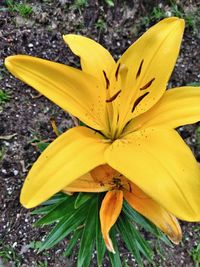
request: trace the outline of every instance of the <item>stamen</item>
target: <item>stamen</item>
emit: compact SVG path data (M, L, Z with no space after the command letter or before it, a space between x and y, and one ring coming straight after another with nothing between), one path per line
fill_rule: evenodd
M113 142L112 139L102 139L101 142L104 143L112 143Z
M130 183L128 181L129 191L131 193L132 193L132 189Z
M138 104L143 100L143 98L149 94L149 92L147 92L145 93L136 99L135 103L134 104L132 109L132 113L133 113Z
M121 179L114 177L113 180L113 182L117 189L118 189L122 188Z
M143 64L144 60L143 58L140 64L139 68L136 75L136 79L140 76Z
M106 89L108 89L109 88L110 82L105 71L103 69L103 73L106 83Z
M104 184L101 180L99 183L100 183L100 186L104 186Z
M121 92L121 90L120 90L110 98L105 101L108 103L114 101Z
M144 90L151 86L151 85L155 79L156 78L154 78L150 80L147 84L140 88L140 90Z
M118 78L118 76L121 63L119 63L115 73L116 81Z
M117 123L119 120L119 113L117 116Z
M128 126L131 121L130 119L126 124L125 123L124 129Z

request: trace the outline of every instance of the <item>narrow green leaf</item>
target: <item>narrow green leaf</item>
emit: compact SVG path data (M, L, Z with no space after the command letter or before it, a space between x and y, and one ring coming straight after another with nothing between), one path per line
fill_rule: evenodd
M40 215L45 214L46 214L52 210L58 205L65 200L67 200L70 196L67 195L63 193L58 193L56 194L51 198L45 202L41 204L39 208L34 209L30 214L34 215L35 214L39 214L37 215L42 214Z
M40 208L37 208L31 212L29 213L32 215L44 215L48 213L52 210L57 206L57 204L53 204L51 205L47 205Z
M90 193L81 193L83 192L79 193L76 199L75 204L75 209L79 208L79 207L92 198L93 198L94 194Z
M143 266L141 257L139 249L137 245L137 243L135 239L132 235L132 229L133 225L130 223L129 222L126 215L123 216L122 213L118 219L117 224L117 226L118 230L121 236L130 252L132 253L136 260L139 266Z
M87 128L87 126L84 122L80 121L79 122L79 126L86 126Z
M131 234L136 241L139 249L142 254L151 262L152 262L153 251L152 250L149 244L142 236L139 232L139 231L134 228L136 227L132 227L132 231Z
M85 205L83 205L77 210L73 210L66 216L61 219L52 230L47 237L44 242L42 246L39 251L40 252L45 249L48 249L52 247L56 244L63 239L72 232L76 230L77 227L81 225L86 218L85 214L87 214L87 209L89 208Z
M72 197L64 193L60 192L56 194L48 200L43 203L42 202L42 206L44 206L58 203L60 201L65 200L70 197Z
M105 2L109 5L107 6L113 7L114 6L114 2L111 0L105 0Z
M187 86L192 86L196 87L200 86L200 82L195 82L187 84Z
M125 201L124 202L123 207L123 211L129 218L140 226L144 228L147 232L148 231L154 235L157 236L159 235L159 231L158 228L143 216L137 212Z
M89 267L90 265L92 254L94 246L94 240L95 234L96 222L97 216L96 216L98 209L98 195L96 194L94 194L92 199L91 199L89 207L87 204L88 213L87 211L87 217L85 221L85 224L83 232L81 237L80 246L79 250L78 257L77 267Z
M96 225L96 243L97 259L98 267L100 267L102 264L103 259L105 254L106 248L105 244L101 231L101 227L100 222L99 213L101 202L100 195L98 200L99 204L98 206L99 206L97 215L95 216L97 216Z
M171 242L166 235L162 232L160 232L162 231L158 229L159 234L158 235L157 237L158 241L161 241L170 247L174 247L173 246Z
M51 210L35 223L34 225L37 226L52 224L53 222L57 221L66 216L70 215L73 210L74 212L74 207L75 197L71 196L65 200L59 201L59 204L56 205L56 207L54 203L55 208Z
M115 237L117 232L116 229L115 225L114 225L111 230L110 232L110 236L113 244L114 249L116 253L114 254L110 252L108 252L109 259L112 267L122 267L121 258L120 260L120 255L117 244L116 239Z
M82 228L75 230L75 231L70 240L68 244L67 245L66 249L63 254L64 256L69 257L71 254L74 247L77 243L78 240L81 236L83 229L84 228Z
M171 247L172 247L172 245L171 243L164 233L160 231L160 229L156 227L156 226L143 216L137 212L126 202L124 202L123 208L123 212L133 221L143 228L147 231L154 235L155 236L160 240L162 241L167 245Z
M123 264L123 267L130 267L125 261Z
M48 146L50 144L45 142L40 142L38 144L37 142L37 147L39 150L41 154Z

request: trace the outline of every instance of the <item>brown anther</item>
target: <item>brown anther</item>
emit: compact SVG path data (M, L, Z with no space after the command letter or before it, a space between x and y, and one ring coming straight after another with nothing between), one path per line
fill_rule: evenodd
M140 64L139 68L136 75L136 79L140 76L143 64L144 60L143 58Z
M121 90L118 91L118 92L113 95L113 96L106 100L107 103L114 101L121 92Z
M104 186L104 184L101 180L99 183L100 183L100 186Z
M144 90L151 86L151 85L155 79L156 78L152 78L149 82L142 87L141 86L140 90Z
M121 181L121 179L114 177L113 179L113 183L117 189L119 189L123 187Z
M110 82L105 71L103 69L103 73L106 83L106 89L108 89L109 88Z
M129 191L131 194L132 192L132 190L131 185L128 181Z
M146 96L150 93L148 92L145 93L139 97L138 97L134 103L132 110L133 113L134 111L137 106L144 98Z
M116 70L115 75L116 81L118 78L118 77L120 66L122 64L119 63Z

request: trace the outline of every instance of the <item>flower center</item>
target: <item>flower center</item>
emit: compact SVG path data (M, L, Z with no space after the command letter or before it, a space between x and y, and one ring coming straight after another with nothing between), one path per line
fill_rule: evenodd
M143 110L145 111L148 102L151 97L149 99L149 95L151 95L152 86L156 80L155 76L147 80L144 79L145 71L144 67L145 63L145 59L142 59L138 67L136 74L132 76L133 71L126 66L122 63L118 63L115 69L109 78L107 74L103 69L104 81L105 79L106 94L106 100L105 98L107 113L108 131L106 136L113 141L121 137L126 127L133 118L141 114ZM133 78L134 82L130 82Z
M116 189L121 190L126 189L131 192L131 186L129 180L124 177L124 176L114 169L107 164L105 164L97 167L91 171L90 172L91 176L93 177L94 181L99 183L102 186L106 186L110 190Z

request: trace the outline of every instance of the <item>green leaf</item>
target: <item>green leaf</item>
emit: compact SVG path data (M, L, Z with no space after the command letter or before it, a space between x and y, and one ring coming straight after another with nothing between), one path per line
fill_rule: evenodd
M41 154L48 146L50 144L46 142L40 142L38 144L37 142L37 147L39 150Z
M138 224L142 227L147 231L148 231L154 235L157 236L161 235L160 234L158 228L144 217L133 209L126 201L124 201L123 208L123 212L133 221Z
M137 243L132 234L132 227L134 227L133 225L129 223L129 221L125 215L124 215L122 219L122 215L119 216L117 223L117 227L120 234L130 252L132 253L136 260L139 266L143 266L141 257L139 249Z
M111 7L115 6L114 5L114 2L111 0L105 0L106 3Z
M102 235L100 221L99 215L99 211L101 203L101 200L99 196L98 202L99 206L98 211L96 225L96 246L97 256L97 260L98 266L101 266L102 264L103 259L105 254L106 248L104 240Z
M79 208L79 207L92 198L93 198L94 194L90 193L81 193L83 192L79 193L76 199L75 204L75 209Z
M87 217L85 221L85 224L81 238L79 251L78 256L78 258L77 267L89 267L91 259L94 246L94 240L96 224L97 219L98 207L98 194L94 194L92 200L91 198L89 208L87 204L88 213L87 211Z
M69 196L65 194L61 193L59 193L55 195L47 201L43 203L42 203L40 207L35 209L31 212L29 213L32 215L44 215L50 212L51 211L58 205L65 200L69 198Z
M173 246L171 242L163 232L161 232L158 228L159 233L158 237L157 235L158 240L163 242L170 247L174 247Z
M40 208L37 208L31 212L29 213L32 215L44 215L48 213L52 210L57 206L57 204L54 204L50 205L44 206Z
M130 267L125 261L123 264L123 267Z
M156 226L147 219L137 212L131 207L129 205L127 202L124 202L123 208L123 212L133 221L143 228L148 232L149 232L155 236L160 240L166 244L167 245L171 247L172 247L172 243L169 240L165 235L164 233L159 230Z
M139 232L134 226L131 221L133 221L133 217L131 215L131 218L127 212L126 214L123 208L123 211L120 216L129 229L130 231L130 233L129 233L135 241L140 252L150 261L152 261L153 252L149 244L148 243L142 236ZM134 219L136 218L138 220L138 218L144 219L141 217L143 216L137 217L137 212L135 217L135 212L133 209L134 213ZM146 226L146 225L143 220L141 220L142 224ZM138 221L136 222L138 223ZM121 217L122 216L124 217Z
M132 231L131 234L136 241L139 249L142 254L151 262L152 260L153 252L149 244L148 243L134 227L132 227Z
M36 226L52 224L53 222L58 221L62 218L68 216L73 212L74 212L74 206L75 198L73 195L65 200L59 201L59 203L57 204L53 204L54 208L52 209L40 219L34 224Z
M41 247L42 243L41 241L33 241L29 243L28 248L37 249L39 249Z
M67 198L72 197L64 193L61 192L56 194L48 200L43 203L42 202L42 206L54 204L56 204L60 201L66 200Z
M86 218L85 214L87 214L87 209L89 208L85 205L83 205L77 210L71 210L71 212L66 216L61 219L52 230L47 237L44 242L42 246L39 251L40 252L45 249L48 249L52 247L56 244L63 239L72 232L76 230L77 227L81 225Z
M200 82L195 82L187 84L187 86L192 86L196 87L200 86Z
M77 243L77 242L80 237L82 233L83 228L82 228L75 230L75 231L70 240L68 244L66 249L63 254L64 256L69 257L71 254L74 247Z
M115 237L117 232L116 229L115 225L111 228L110 235L113 245L114 249L116 253L114 255L112 252L108 252L108 254L111 264L112 267L122 267L121 258L120 260L120 255L117 244L116 239Z
M87 126L84 122L80 121L79 122L79 126L86 126L87 128Z

